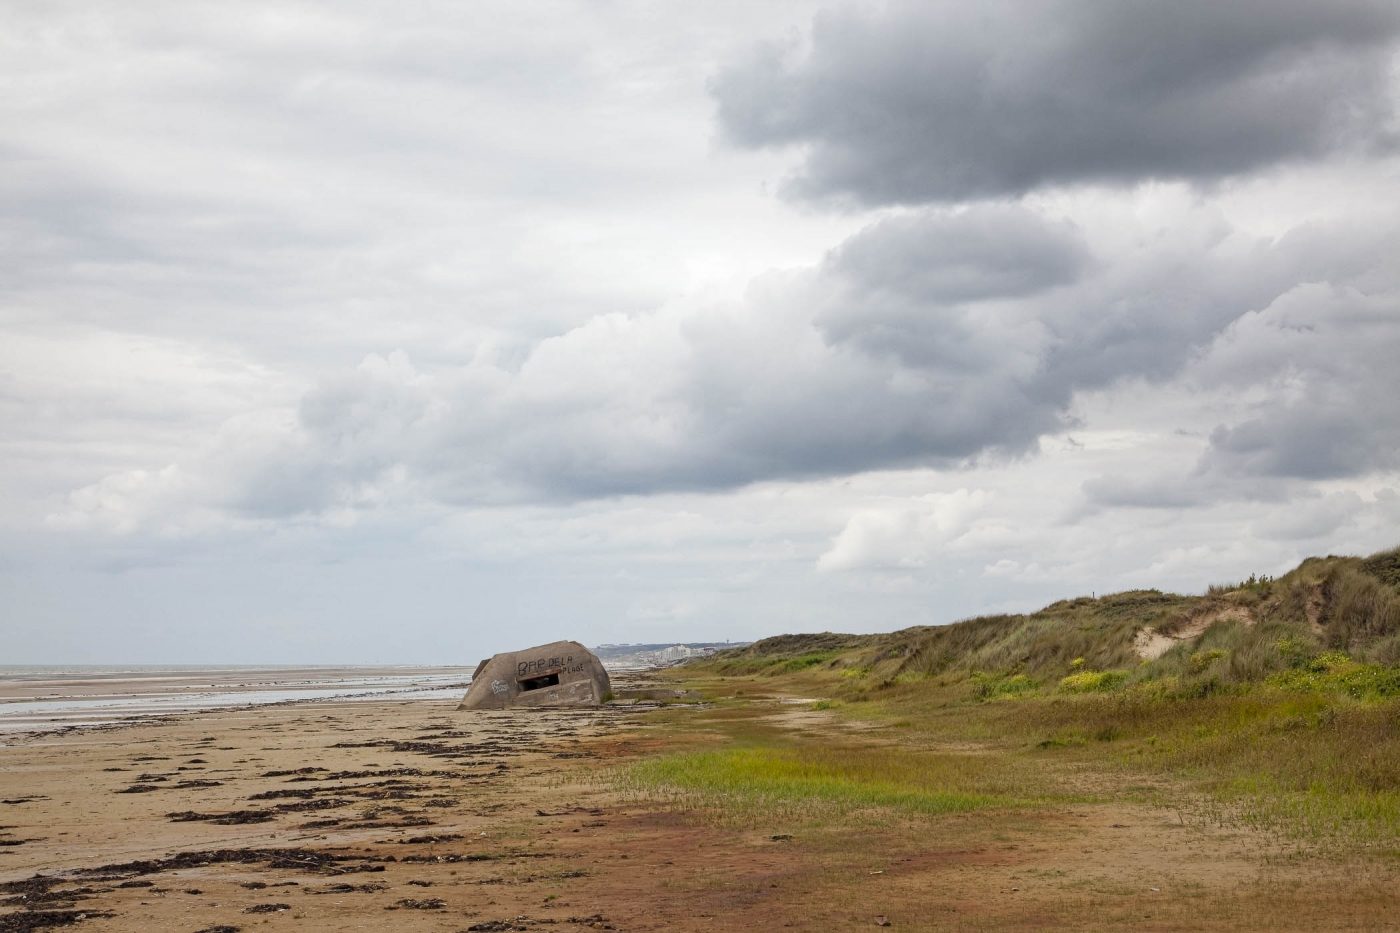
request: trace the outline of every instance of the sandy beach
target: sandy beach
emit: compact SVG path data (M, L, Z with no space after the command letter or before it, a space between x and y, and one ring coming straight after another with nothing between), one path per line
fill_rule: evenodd
M525 923L552 922L607 928L579 881L597 870L593 842L604 827L589 800L597 790L560 781L560 760L605 753L603 743L639 726L631 709L457 714L454 701L417 701L295 704L195 714L144 725L26 738L0 754L0 931L28 930L81 922L84 929L174 931L256 929L360 930L383 927L413 930L505 929Z

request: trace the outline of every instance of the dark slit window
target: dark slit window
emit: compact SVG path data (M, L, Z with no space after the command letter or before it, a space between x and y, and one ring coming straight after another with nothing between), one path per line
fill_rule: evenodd
M539 689L546 687L558 685L560 681L558 672L549 674L529 679L519 680L519 686L522 691L529 691Z

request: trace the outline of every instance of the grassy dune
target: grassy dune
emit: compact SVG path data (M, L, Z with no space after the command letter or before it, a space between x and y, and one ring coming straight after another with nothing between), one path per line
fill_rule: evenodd
M647 761L630 773L630 784L689 807L779 813L785 807L823 813L874 810L933 813L1047 805L1087 793L1097 799L1137 799L1177 808L1186 816L1257 828L1319 848L1400 857L1400 553L1398 549L1371 556L1311 558L1280 579L1255 578L1188 597L1149 590L1064 600L1032 614L985 617L936 628L917 628L879 635L793 635L771 638L684 668L676 675L726 704L766 691L818 698L813 707L852 725L875 725L898 741L884 751L828 733L764 731L736 711L719 749L705 747Z
M927 677L953 672L1023 678L1005 687L1013 693L1048 684L1079 690L1154 682L1175 693L1204 695L1234 684L1261 682L1271 675L1321 665L1319 671L1364 664L1375 670L1400 665L1400 548L1362 559L1347 557L1312 558L1279 579L1253 577L1240 583L1212 586L1204 596L1188 596L1145 590L1063 600L1032 614L981 617L945 626L912 628L878 636L792 635L766 639L715 658L709 668L722 674L780 675L815 669L838 671L880 687L904 677ZM1152 637L1171 640L1170 649L1145 664L1139 645ZM1082 676L1111 671L1107 679Z

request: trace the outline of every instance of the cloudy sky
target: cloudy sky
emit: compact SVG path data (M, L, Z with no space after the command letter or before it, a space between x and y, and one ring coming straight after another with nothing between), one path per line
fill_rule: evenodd
M1141 585L1198 592L1209 583L1286 569L1306 554L1367 552L1400 543L1400 13L1394 0L1075 0L826 4L803 2L260 2L7 0L0 24L0 662L472 662L493 650L565 636L594 642L744 639L793 630L885 631Z

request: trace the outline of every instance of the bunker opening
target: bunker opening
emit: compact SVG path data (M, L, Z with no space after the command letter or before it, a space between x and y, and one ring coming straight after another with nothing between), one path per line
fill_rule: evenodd
M560 682L560 677L558 672L555 672L518 681L519 688L523 691L530 691L558 685Z

